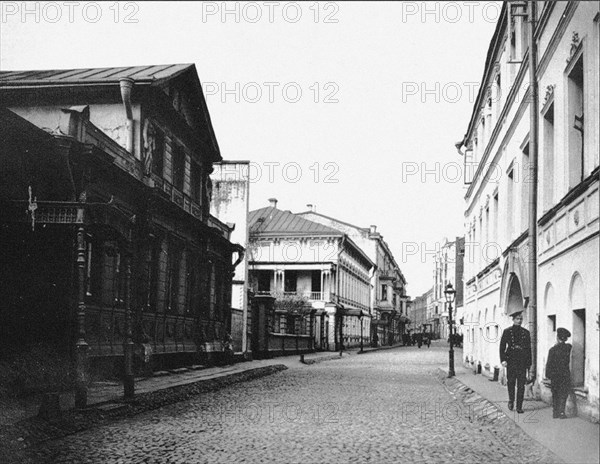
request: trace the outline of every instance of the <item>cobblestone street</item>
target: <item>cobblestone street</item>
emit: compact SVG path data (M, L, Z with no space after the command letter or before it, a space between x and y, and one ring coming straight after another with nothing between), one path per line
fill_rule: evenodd
M59 463L135 463L264 462L421 462L426 463L467 462L556 462L556 457L526 436L511 422L499 422L478 416L468 404L458 401L434 375L436 368L443 367L448 352L441 346L428 349L410 347L352 356L286 371L196 397L190 400L44 444L32 450L31 461Z

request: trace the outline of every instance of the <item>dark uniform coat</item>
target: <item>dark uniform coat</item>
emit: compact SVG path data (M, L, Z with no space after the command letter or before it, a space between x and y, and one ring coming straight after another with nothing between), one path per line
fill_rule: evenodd
M564 416L567 398L569 394L571 386L570 369L569 367L572 345L567 343L559 342L549 350L546 366L546 377L551 380L551 387L553 399L553 418Z
M552 383L559 383L570 382L570 357L572 345L568 343L556 343L549 351L546 367L546 377L552 381Z
M512 368L528 369L532 363L531 343L530 332L522 327L514 325L504 330L500 343L500 358L501 362L506 361L508 366Z

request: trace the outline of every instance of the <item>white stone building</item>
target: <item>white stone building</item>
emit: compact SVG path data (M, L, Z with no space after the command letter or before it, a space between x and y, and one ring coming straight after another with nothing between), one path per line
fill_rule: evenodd
M233 228L231 235L231 241L247 248L248 244L248 221L250 188L249 175L249 161L223 161L213 164L213 171L210 175L212 186L211 214ZM236 353L245 353L249 352L248 326L248 257L246 252L243 259L236 267L232 282L231 301L231 334L233 341L233 348Z
M357 226L316 212L315 206L308 204L309 210L298 215L311 221L339 230L348 235L375 264L375 268L371 278L370 315L371 313L371 344L390 345L402 340L402 336L405 332L408 320L407 313L407 306L410 299L406 291L407 282L388 245L374 224L367 228Z
M571 367L579 414L598 420L598 261L598 229L599 63L599 2L505 2L489 48L480 89L465 136L456 147L464 151L468 188L465 198L465 329L464 352L468 361L488 366L490 375L499 363L498 345L502 330L511 324L510 313L524 310L524 325L532 331L538 393L547 400L550 393L544 382L544 369L548 349L554 344L556 327L564 327L571 331L573 348ZM529 45L530 25L526 16L534 8L535 84L530 86ZM537 201L533 202L536 221L530 221L530 189L536 187ZM536 234L536 253L529 243L528 234L531 227ZM537 165L530 161L530 147L537 148ZM533 89L536 85L539 90L531 112ZM530 268L536 271L537 277L532 279Z
M315 325L309 332L314 336L316 349L335 350L369 344L370 318L370 285L374 264L358 245L345 232L308 220L301 215L277 209L277 199L270 199L270 206L252 211L248 215L249 235L249 279L252 288L257 295L272 295L278 300L304 298L312 307L316 316ZM299 331L306 332L306 327L290 314L280 310L276 315L273 332L286 335L295 335Z

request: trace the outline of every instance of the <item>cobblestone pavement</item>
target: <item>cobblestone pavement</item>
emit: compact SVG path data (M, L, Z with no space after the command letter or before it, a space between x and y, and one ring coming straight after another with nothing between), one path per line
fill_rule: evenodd
M476 401L453 390L453 384L439 381L436 372L447 359L447 352L441 348L419 349L414 346L344 358L284 371L273 375L202 394L191 399L37 446L19 462L68 463L255 463L268 462L297 463L339 462L408 463L489 462L517 463L530 462L559 462L558 458L527 436L511 420L501 420L498 411L476 406Z

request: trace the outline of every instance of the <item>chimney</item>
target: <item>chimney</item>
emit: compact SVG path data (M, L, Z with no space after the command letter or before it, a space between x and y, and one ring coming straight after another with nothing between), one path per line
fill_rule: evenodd
M370 228L370 233L373 234L377 233L377 226L375 225L371 225Z
M127 121L127 149L130 154L134 155L133 151L134 147L133 143L134 141L134 126L132 109L131 96L132 89L134 84L134 80L128 77L124 77L119 79L122 100L125 108Z
M268 200L270 204L271 207L276 208L277 206L277 201L279 201L275 198L269 198Z
M307 208L312 212L316 212L316 205L310 204L306 204Z

